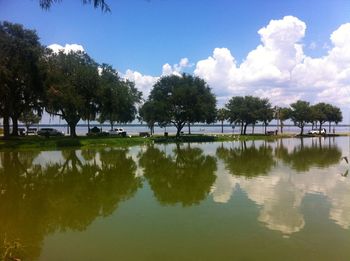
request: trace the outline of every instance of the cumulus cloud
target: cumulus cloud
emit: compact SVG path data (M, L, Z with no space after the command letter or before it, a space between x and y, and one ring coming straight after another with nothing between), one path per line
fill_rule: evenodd
M62 51L67 54L68 53L72 51L75 52L79 51L83 52L85 51L82 45L76 44L67 44L64 46L62 46L58 44L52 44L47 47L54 51L52 52L59 53L57 52Z
M130 69L129 69L123 74L122 72L121 74L123 77L131 81L135 82L135 86L141 91L143 92L143 95L145 99L147 98L153 86L160 77L163 76L172 75L176 75L181 76L181 74L186 68L190 68L194 65L190 63L188 58L181 58L178 64L171 65L167 63L162 66L162 72L161 76L153 76L149 75L145 75L137 71L134 71Z
M304 52L302 41L305 35L306 24L296 17L287 16L279 20L271 20L267 26L258 30L261 42L254 50L250 51L242 63L238 64L228 48L215 48L212 55L206 59L197 62L194 74L205 79L221 99L235 95L255 95L270 98L272 103L280 105L287 105L299 99L304 99L314 102L324 101L335 103L341 106L350 102L350 68L350 24L342 25L330 35L332 45L325 56L317 58L308 57ZM313 43L312 48L317 47Z

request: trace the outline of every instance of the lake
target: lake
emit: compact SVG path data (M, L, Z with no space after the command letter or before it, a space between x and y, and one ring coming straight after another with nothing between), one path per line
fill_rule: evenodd
M0 152L0 253L2 258L11 256L23 260L335 260L350 260L350 177L348 171L350 166L342 157L349 156L349 137L326 138L284 139L272 142L262 141L201 143L183 144L162 144L124 148L105 148L76 150Z

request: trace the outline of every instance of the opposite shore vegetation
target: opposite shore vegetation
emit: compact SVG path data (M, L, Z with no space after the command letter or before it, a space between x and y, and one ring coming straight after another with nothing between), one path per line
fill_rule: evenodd
M163 76L154 85L147 100L142 100L142 93L136 88L134 83L121 78L112 66L104 63L99 64L95 61L85 52L54 52L40 43L39 38L35 31L24 28L19 24L3 21L0 25L0 116L3 120L3 136L0 146L14 146L18 143L49 143L55 141L64 144L64 138L68 144L75 145L67 136L61 139L41 139L37 137L14 139L10 136L18 136L18 122L22 122L28 127L32 124L39 122L44 111L52 115L58 116L66 121L70 129L71 138L76 137L76 124L81 120L86 120L90 131L90 121L108 122L113 130L114 124L130 122L136 119L147 124L152 135L155 125L163 126L172 125L176 127L176 138L168 137L165 141L185 140L206 141L224 139L224 137L208 138L212 136L200 136L203 138L185 138L180 134L185 125L190 125L194 123L211 123L219 121L222 125L226 121L240 127L242 137L246 135L247 126L254 126L258 123L265 125L265 135L266 128L273 119L277 119L280 127L279 133L283 135L283 122L289 119L300 129L300 135L304 135L304 125L309 124L321 130L326 122L331 133L331 123L337 124L342 121L342 111L334 105L321 102L313 105L306 101L297 101L284 108L273 106L268 99L250 96L234 96L225 104L224 108L217 109L216 98L208 84L201 78L188 74ZM75 143L79 145L94 144L93 139L98 143L103 140L113 143L111 139L100 137L80 137ZM132 138L129 142L141 143L142 138ZM10 132L10 123L12 123L12 132ZM124 139L123 144L129 143Z

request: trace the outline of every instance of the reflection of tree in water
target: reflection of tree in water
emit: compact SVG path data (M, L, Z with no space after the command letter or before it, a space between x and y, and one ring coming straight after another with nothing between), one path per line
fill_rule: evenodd
M204 155L202 150L198 148L191 148L189 145L184 148L177 146L173 156L168 156L157 148L150 146L145 152L140 155L140 166L144 168L144 175L147 179L158 201L163 204L171 204L182 203L183 206L189 206L200 202L206 198L216 178L214 173L216 170L216 161L214 157Z
M216 152L217 156L224 161L227 170L233 175L239 175L250 177L261 175L265 175L269 172L271 168L275 163L272 154L272 148L264 144L257 148L256 148L254 142L251 147L247 147L246 142L242 141L239 147L229 148L219 147Z
M1 186L0 203L0 249L0 255L3 256L8 246L18 241L21 247L14 251L13 255L28 260L36 260L40 254L41 244L46 234L69 229L82 231L98 217L110 215L118 206L120 202L131 197L141 185L140 178L135 177L136 165L132 159L126 156L127 150L103 150L99 152L100 161L96 160L97 156L91 151L82 153L83 157L92 160L84 161L79 158L74 150L61 151L65 162L43 165L32 165L33 159L37 156L31 152L0 152L0 182Z
M327 167L331 165L336 164L340 161L342 155L340 149L333 143L332 145L329 138L329 144L321 144L321 138L317 140L313 139L311 145L312 146L305 146L302 138L300 145L294 147L292 152L289 153L287 149L283 146L283 140L280 140L279 146L276 149L275 153L276 157L282 159L285 163L290 165L292 169L300 172L304 171L308 171L312 167L318 167L322 168Z

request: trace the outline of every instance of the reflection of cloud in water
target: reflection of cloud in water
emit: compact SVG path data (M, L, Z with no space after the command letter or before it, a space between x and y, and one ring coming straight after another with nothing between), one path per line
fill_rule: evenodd
M218 177L213 187L212 193L214 202L224 203L228 202L238 186L246 193L248 198L262 207L258 219L259 221L264 223L269 229L280 231L284 234L291 234L299 231L305 226L305 221L300 209L302 201L306 194L318 194L326 196L331 204L329 218L344 229L349 229L350 225L350 179L343 177L339 174L343 172L345 167L344 163L323 169L317 168L313 168L303 174L297 173L284 165L276 166L269 174L269 176L261 176L250 179L238 176L234 176L224 171L223 161L218 161Z

